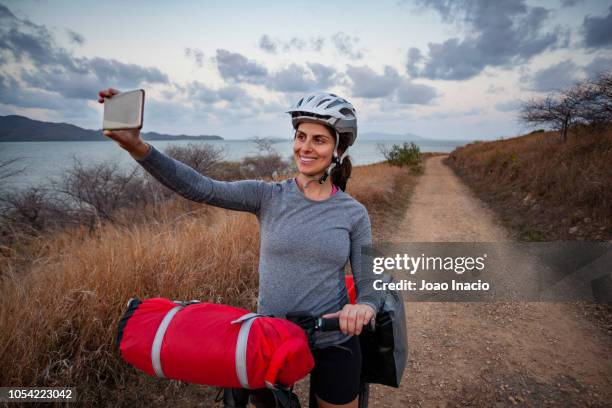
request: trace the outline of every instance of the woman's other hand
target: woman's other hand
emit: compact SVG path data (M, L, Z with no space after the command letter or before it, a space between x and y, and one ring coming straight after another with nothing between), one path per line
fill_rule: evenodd
M129 129L127 130L104 130L103 134L117 142L121 147L136 156L144 156L148 150L149 146L140 138L140 129ZM103 104L106 99L109 99L121 92L113 88L109 88L98 92L98 102Z
M359 335L365 325L369 324L371 320L375 315L375 311L370 305L364 304L346 304L341 311L321 316L324 318L330 318L339 317L340 330L345 334L352 335Z

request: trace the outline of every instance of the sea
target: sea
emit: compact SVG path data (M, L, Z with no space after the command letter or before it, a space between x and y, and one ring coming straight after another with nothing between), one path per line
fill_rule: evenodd
M106 161L116 162L121 168L127 171L138 165L132 157L113 141L90 141L88 142L0 142L0 190L20 190L30 187L44 187L49 185L52 180L58 180L78 160L84 166ZM251 140L215 140L211 141L156 141L148 142L162 152L169 145L186 145L190 143L205 143L222 148L225 160L236 161L248 156L257 154L257 147ZM389 148L396 144L400 144L404 141L392 140L360 140L348 151L354 165L361 165L384 161L381 148ZM415 142L420 148L421 152L450 152L467 141L454 141L428 140L424 142ZM280 141L271 145L281 156L288 159L292 157L293 141ZM1 177L7 170L20 170L24 171L7 179ZM16 159L9 167L1 164Z

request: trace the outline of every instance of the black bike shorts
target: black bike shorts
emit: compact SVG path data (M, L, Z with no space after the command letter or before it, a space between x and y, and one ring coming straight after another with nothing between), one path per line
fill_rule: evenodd
M315 366L310 376L311 386L311 390L321 399L326 402L339 405L348 403L357 398L359 392L362 360L359 338L358 336L352 336L349 340L339 345L313 350L313 355L315 362Z

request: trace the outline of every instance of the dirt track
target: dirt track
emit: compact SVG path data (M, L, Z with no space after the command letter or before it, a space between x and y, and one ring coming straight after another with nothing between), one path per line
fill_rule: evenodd
M410 407L481 406L612 406L612 344L610 338L584 318L580 308L570 304L548 303L406 303L408 323L410 356L401 388L397 390L373 385L370 406ZM442 161L442 156L427 159L424 173L414 191L410 205L402 222L386 240L394 242L496 242L509 240L509 235L495 220L495 216L481 204Z

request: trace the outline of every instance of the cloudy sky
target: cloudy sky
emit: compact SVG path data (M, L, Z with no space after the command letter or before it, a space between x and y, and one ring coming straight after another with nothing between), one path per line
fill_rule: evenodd
M221 2L183 1L0 1L0 115L19 114L41 120L72 123L95 130L101 126L102 107L96 101L97 91L110 86L123 90L142 88L147 92L144 130L175 134L219 134L227 138L248 138L254 136L291 137L291 127L285 110L307 92L333 91L349 99L357 108L360 131L415 134L442 139L491 139L514 136L526 130L515 118L520 101L560 89L612 65L612 5L610 0L565 0L543 1L501 0L454 0L308 1L227 1Z

